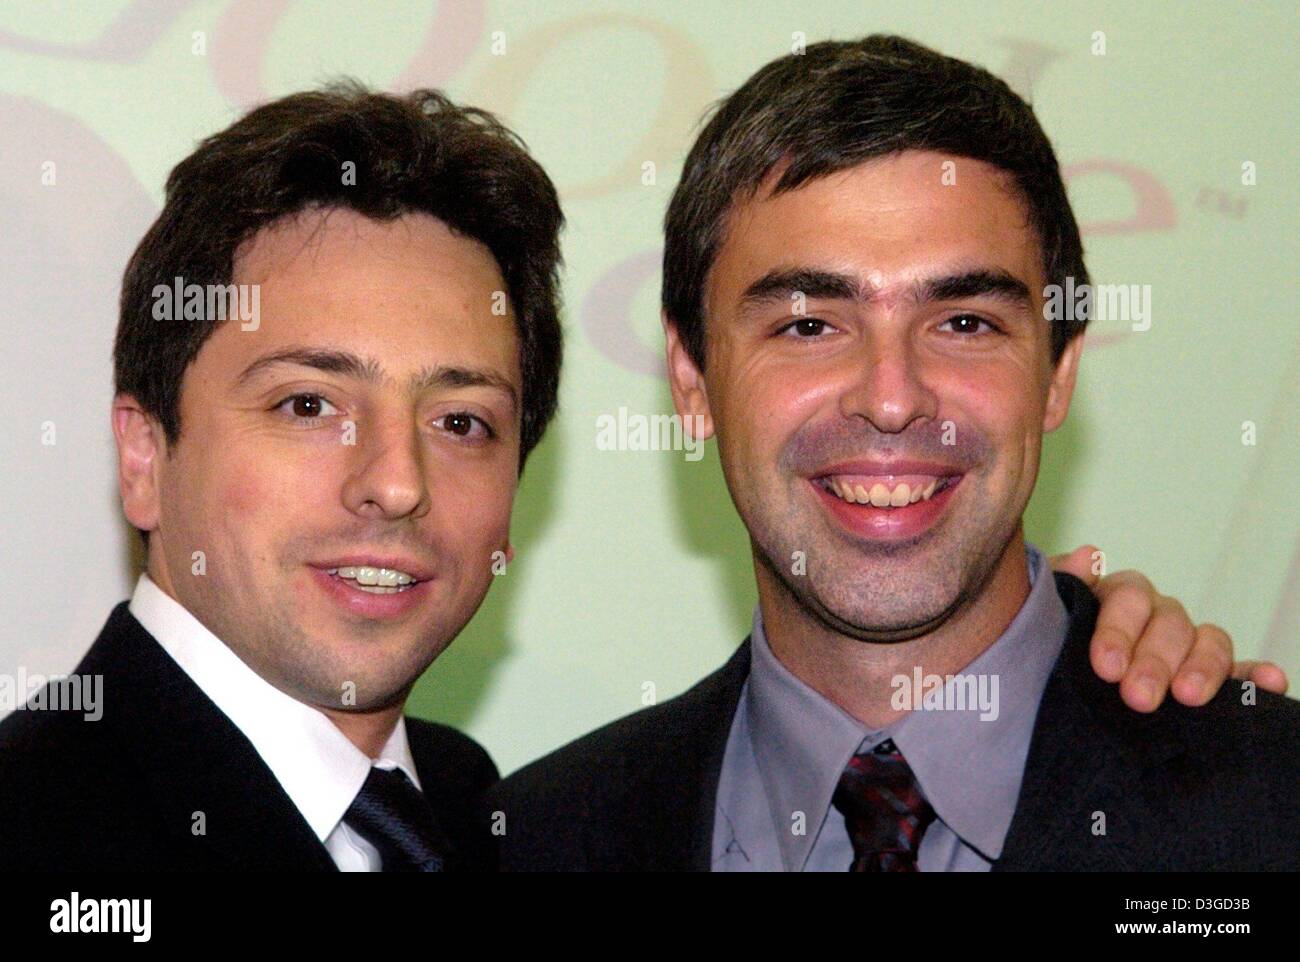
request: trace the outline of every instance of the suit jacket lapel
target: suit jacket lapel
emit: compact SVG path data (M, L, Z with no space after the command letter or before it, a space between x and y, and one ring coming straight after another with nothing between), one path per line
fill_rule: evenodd
M332 859L248 739L194 683L129 612L125 602L117 607L78 671L103 674L106 706L102 723L110 725L143 788L141 798L158 804L151 816L159 820L172 844L197 861L215 862L233 869L336 869ZM201 812L204 834L195 834Z
M623 782L628 794L620 807L627 824L615 836L623 839L626 852L608 852L609 834L589 838L588 865L616 864L649 871L710 871L714 811L723 758L734 714L751 663L748 637L723 667L671 702L672 710L662 712L656 724L643 726L639 745L628 756Z
M1144 824L1160 824L1160 815L1149 808L1134 787L1151 770L1187 748L1165 712L1145 716L1132 711L1121 700L1117 687L1099 678L1090 666L1089 648L1096 621L1097 601L1088 588L1073 576L1056 574L1057 588L1070 613L1070 627L1061 654L1049 678L1036 719L1016 810L994 871L1091 870L1123 871L1149 861L1149 854L1107 842L1105 835L1096 834L1098 812L1106 818L1138 819Z

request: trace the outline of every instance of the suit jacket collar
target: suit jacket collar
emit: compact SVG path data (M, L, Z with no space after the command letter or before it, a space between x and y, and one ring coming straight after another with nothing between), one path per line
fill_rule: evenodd
M400 767L420 789L423 784L410 749L405 722L399 717L375 760L367 756L322 712L284 692L263 677L185 607L142 573L127 610L251 743L320 840L324 841L346 814L376 762Z
M620 766L620 772L602 772L602 780L617 780L620 795L610 804L605 800L583 802L588 817L603 823L613 811L621 829L590 834L584 839L586 866L632 867L642 871L709 871L711 860L712 832L719 776L730 727L751 662L748 638L722 668L658 709L648 725L635 725L632 742L607 764Z
M696 831L689 837L689 847L681 853L685 868L697 871L709 871L712 858L712 835L719 778L731 725L750 666L750 638L747 637L725 665L693 690L696 696L690 704L690 711L706 721L698 730L697 762L680 795L681 819L676 825L696 825ZM677 834L685 839L686 834L678 829Z
M114 611L77 672L104 675L104 724L134 768L133 776L141 781L141 798L158 805L152 815L178 843L194 852L196 860L208 860L231 869L336 869L331 857L249 741L149 635L122 602Z

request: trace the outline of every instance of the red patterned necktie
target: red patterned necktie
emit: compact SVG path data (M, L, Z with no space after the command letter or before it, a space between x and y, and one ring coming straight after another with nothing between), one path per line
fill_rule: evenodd
M892 741L887 739L873 750L858 753L851 759L842 775L832 800L834 805L844 816L854 851L852 872L918 872L917 855L922 835L937 815L921 793L912 770Z

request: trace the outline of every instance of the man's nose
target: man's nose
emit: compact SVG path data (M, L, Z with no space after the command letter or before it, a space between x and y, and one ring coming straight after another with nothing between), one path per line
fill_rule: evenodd
M351 469L343 490L343 497L346 507L355 514L370 518L400 518L408 515L421 516L429 510L430 502L422 437L415 426L404 422L387 425L358 423Z
M861 417L883 433L901 433L915 420L935 418L938 406L938 397L930 386L924 359L905 331L878 331L868 333L862 348L848 362L852 367L845 372L847 386L841 397L841 413L847 417Z

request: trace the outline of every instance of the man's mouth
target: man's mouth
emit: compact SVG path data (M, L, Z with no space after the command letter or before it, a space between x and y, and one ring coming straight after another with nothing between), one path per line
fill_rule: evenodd
M961 475L893 475L883 476L861 475L832 475L817 477L814 482L824 490L849 503L868 505L878 508L902 508L923 501L927 501L953 485L960 479Z
M948 505L965 476L961 470L943 463L918 460L863 460L830 465L807 479L835 523L858 541L865 543L904 542L920 538L937 525L948 511Z
M420 580L400 570L367 566L348 566L326 569L326 573L336 578L349 582L352 587L371 594L396 594L409 590Z

